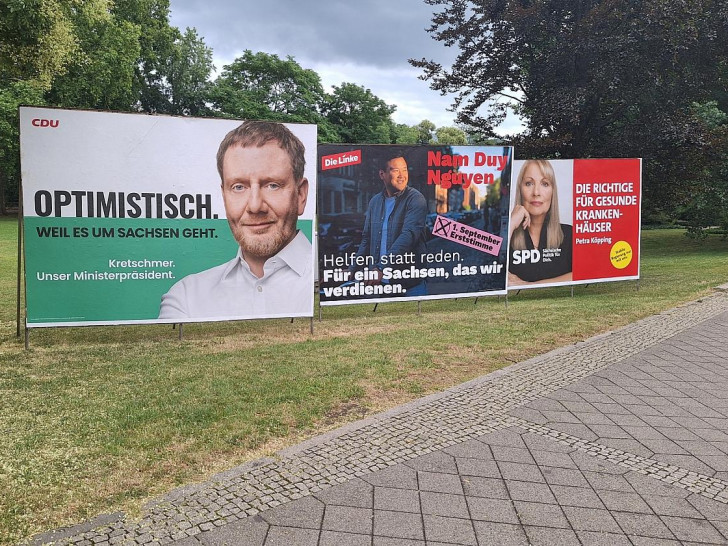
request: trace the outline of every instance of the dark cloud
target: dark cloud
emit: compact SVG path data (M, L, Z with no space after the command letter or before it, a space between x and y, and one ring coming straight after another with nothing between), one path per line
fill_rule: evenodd
M408 58L432 57L441 58L445 52L442 44L434 41L426 31L430 25L433 9L422 0L366 0L354 2L342 0L327 2L292 0L270 0L261 2L218 0L172 0L172 23L180 27L195 26L220 58L231 59L244 50L262 51L323 63L349 62L386 68L406 65Z

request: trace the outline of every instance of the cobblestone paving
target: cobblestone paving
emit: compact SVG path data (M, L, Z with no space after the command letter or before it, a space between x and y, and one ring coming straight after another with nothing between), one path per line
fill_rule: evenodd
M108 518L106 523L93 529L79 528L38 537L35 543L80 544L137 544L187 542L225 543L225 533L262 532L265 544L302 544L315 535L314 544L406 544L397 538L423 544L430 528L428 544L470 544L470 535L454 543L442 529L467 529L464 519L426 512L425 506L464 502L472 517L472 501L464 492L464 477L485 477L460 470L467 461L450 468L452 472L416 470L416 481L401 489L394 486L403 471L476 443L496 461L500 479L519 521L468 520L478 545L488 541L478 536L512 536L517 544L525 535L532 543L564 536L564 544L593 542L603 530L579 529L572 520L589 520L586 513L559 507L559 503L536 503L513 494L531 475L537 484L546 480L544 465L507 460L526 455L489 441L506 431L520 442L548 442L546 452L566 454L589 484L603 473L623 477L632 487L619 486L652 507L649 512L626 512L617 519L599 492L613 490L593 483L590 490L602 499L595 520L618 520L609 533L626 540L642 527L630 522L633 515L655 516L654 525L663 536L644 535L645 539L680 540L677 528L683 526L702 543L727 544L726 482L728 475L728 386L727 353L721 346L728 329L728 297L717 294L649 318L621 329L511 367L422 400L281 454L279 459L262 459L219 476L204 485L179 490L158 501L139 522ZM366 514L350 510L351 506L321 500L348 488L367 488L363 485L401 490L386 492L405 500L416 493L424 535L406 538L377 533L377 529L405 529L399 510L377 512L375 504L360 509L370 510L369 529ZM657 497L674 498L677 491L692 504L710 503L688 522L670 520L646 502L644 490L655 487L668 487L669 494L661 490ZM288 509L290 517L302 518L301 503L322 509L318 526L277 525L270 520ZM570 524L554 528L535 523L548 520L555 511ZM351 525L336 531L336 521L357 522L360 517L363 533L352 532ZM429 482L449 482L455 493L424 487ZM425 493L462 495L464 499L441 499ZM390 472L390 477L378 486L370 481ZM264 544L252 536L237 544ZM491 503L494 513L507 508Z
M354 546L535 545L633 545L727 544L728 512L724 505L654 479L519 427L508 427L462 443L350 481L215 530L205 532L179 543L185 546L243 544L247 546Z
M514 424L526 430L555 440L564 445L573 447L597 458L611 462L651 477L686 489L728 505L728 482L708 476L674 465L669 464L605 446L597 442L587 441L553 429L521 420L513 420Z

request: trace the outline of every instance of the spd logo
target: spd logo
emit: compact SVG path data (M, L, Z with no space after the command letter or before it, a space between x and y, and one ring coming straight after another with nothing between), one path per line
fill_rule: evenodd
M49 127L52 128L57 128L59 125L59 120L53 120L36 118L31 121L31 124L35 127L40 127L45 128Z

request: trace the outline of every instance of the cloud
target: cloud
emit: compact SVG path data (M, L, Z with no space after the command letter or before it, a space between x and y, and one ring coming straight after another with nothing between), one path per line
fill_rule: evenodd
M438 126L453 126L455 113L448 111L453 97L444 97L419 78L421 71L408 64L410 58L427 58L449 65L457 52L432 39L426 29L430 27L434 9L422 0L379 0L303 2L299 0L268 0L264 2L243 2L227 0L174 0L171 5L171 23L181 28L194 27L212 49L217 70L231 62L246 49L274 54L281 57L292 56L302 66L316 71L327 88L347 82L363 85L384 101L398 107L393 117L396 122L413 125L427 118Z
M270 0L263 2L238 2L227 0L175 0L172 4L172 20L178 27L195 26L221 57L228 58L237 56L246 49L302 58L316 59L320 62L349 62L393 67L412 57L435 55L444 47L431 39L425 29L431 24L432 8L420 0L365 0L357 2L302 2L298 0Z
M454 113L447 111L451 103L451 98L443 97L428 88L428 84L418 79L419 71L407 64L403 66L386 67L367 65L357 65L352 63L314 64L310 67L319 74L325 87L330 91L333 85L339 86L342 82L350 82L371 89L373 93L388 104L397 106L393 116L394 122L415 125L424 119L428 119L438 126L453 125Z

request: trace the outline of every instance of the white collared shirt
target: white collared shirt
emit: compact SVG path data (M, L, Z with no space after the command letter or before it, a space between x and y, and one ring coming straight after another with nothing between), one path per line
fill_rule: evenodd
M259 278L252 273L239 248L234 259L222 265L185 277L179 281L162 297L159 319L190 319L213 320L312 316L314 296L312 245L300 230L292 241L274 256L265 261L263 277Z

